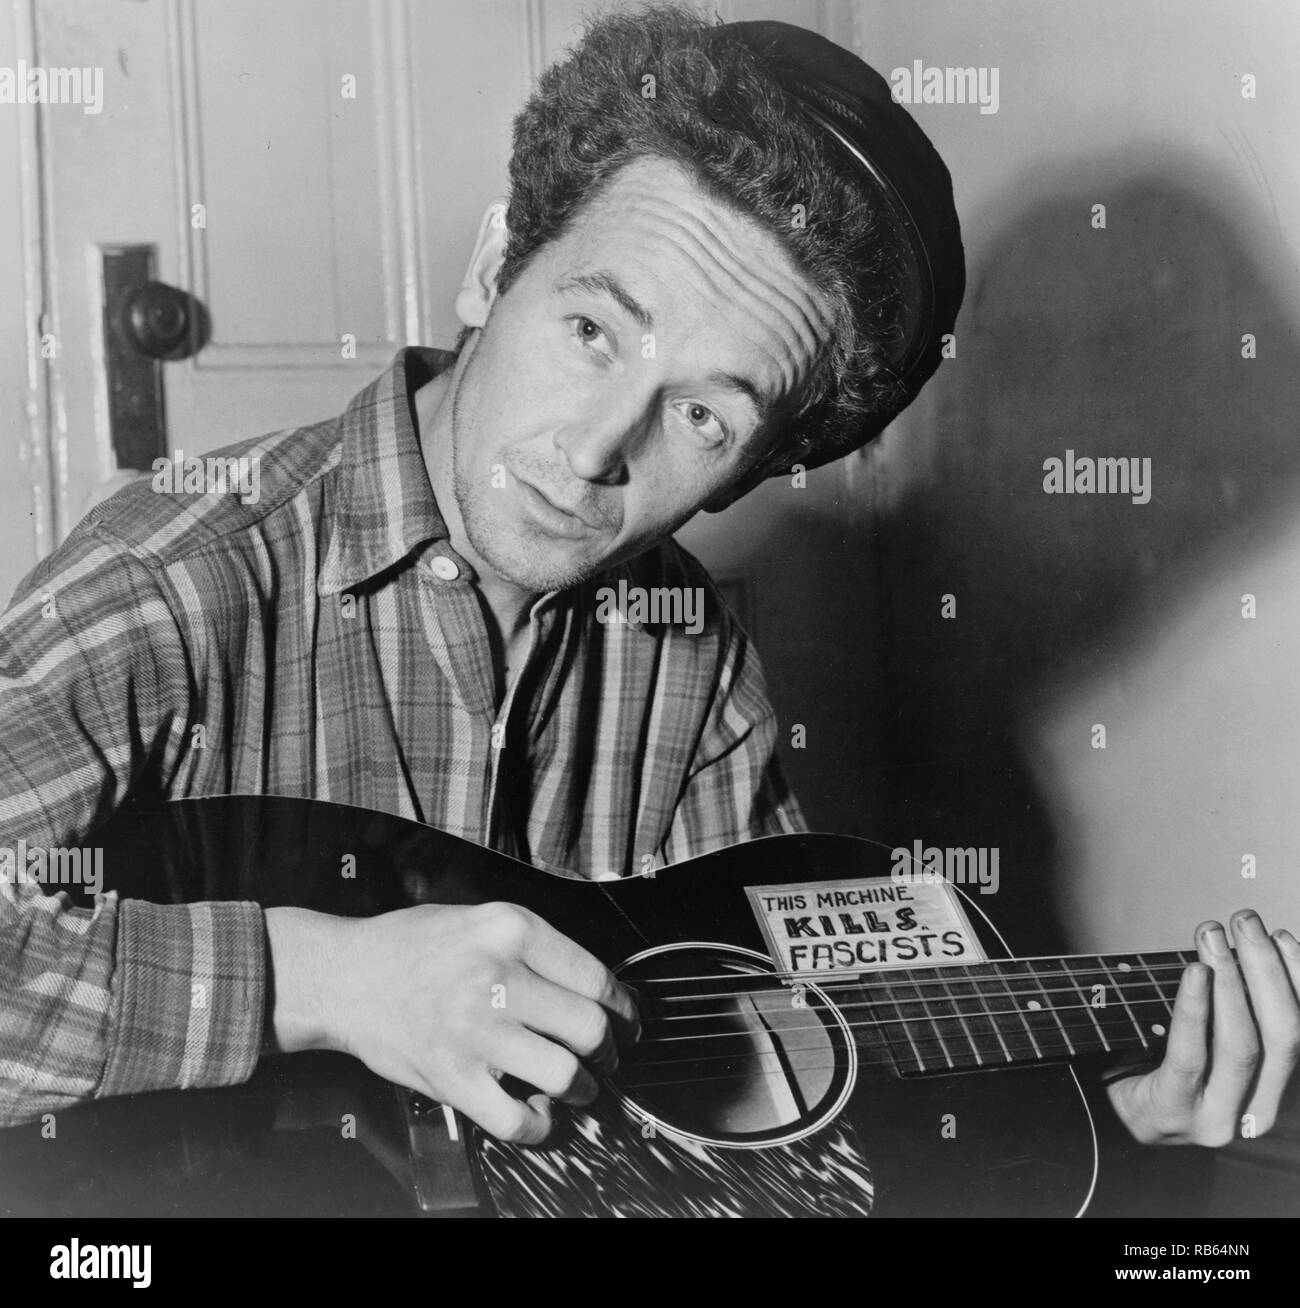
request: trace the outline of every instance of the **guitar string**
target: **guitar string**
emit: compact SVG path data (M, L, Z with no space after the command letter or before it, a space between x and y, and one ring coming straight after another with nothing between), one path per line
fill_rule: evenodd
M779 1077L790 1079L790 1072L783 1067L753 1068L746 1067L738 1070L683 1077L665 1077L635 1080L620 1073L613 1078L630 1092L661 1088L666 1086L728 1081L751 1081L758 1077L766 1078ZM935 1075L939 1076L969 1072L1008 1070L1014 1067L1027 1067L1033 1063L1063 1065L1071 1060L1067 1051L1055 1056L989 1060L979 1064L962 1064L948 1065L937 1059L935 1065L911 1073L912 1078ZM874 1052L864 1060L871 1067L892 1067L904 1076L890 1050ZM843 1059L802 1065L796 1069L798 1075L807 1075L818 1072L832 1072L843 1066ZM694 1060L666 1060L653 1066L664 1067L695 1061Z
M1018 1065L1068 1062L1073 1056L1067 1046L1046 1054L1030 1042L1027 1033L1005 1033L1009 1043L1006 1056L996 1052L985 1060L951 1059L941 1039L937 1036L923 1037L920 1042L933 1057L930 1067L908 1046L897 1047L886 1037L884 1047L863 1051L867 1064L892 1067L901 1074L900 1055L904 1063L916 1063L916 1074L946 1074L960 1071L1001 1070ZM730 1065L774 1057L761 1051L744 1051L733 1054L703 1055L654 1060L628 1067L620 1075L630 1089L648 1089L663 1086L709 1081L750 1079L756 1074L752 1068L683 1078L657 1078L633 1080L632 1075L645 1069L724 1062ZM806 1063L795 1070L802 1074L833 1070L844 1063L842 1057L832 1057L832 1061ZM1071 1034L1080 1035L1090 1030L1084 1023L1062 1023L1064 1035L1057 1033L1057 1041ZM790 1077L790 1072L782 1067L759 1068L757 1075ZM788 1031L812 1029L806 1026L786 1029L785 1035ZM1123 1043L1125 1050L1134 1047L1131 1041ZM1089 1048L1086 1053L1100 1052L1095 1048ZM806 1051L790 1050L791 1055Z
M1036 999L1043 995L1063 994L1074 995L1093 986L1083 985L1056 987L1040 986L1028 989L1017 989L1008 984L1001 988L987 989L972 988L964 993L958 993L949 986L944 993L923 993L916 986L917 994L899 994L841 1003L840 1007L859 1007L871 1005L887 1008L905 1003L920 1004L942 1004L959 999L977 1001L992 999L1003 1000L1009 996ZM782 985L778 987L712 993L698 996L652 996L647 1002L660 1005L679 1004L697 1004L712 1001L724 1002L735 999L761 998L781 993L798 993L802 991ZM1161 994L1175 995L1178 987L1165 982L1110 984L1104 988L1122 1001L1134 997L1140 998L1143 990L1156 990ZM682 1017L725 1016L725 1009L712 1013L686 1014ZM826 994L828 998L838 1003L837 996L845 992L842 988Z
M1009 970L1004 974L995 971L1000 968L1013 969L1016 964L1052 960L1042 959L1018 959L1014 960L990 960L973 964L939 963L930 967L898 968L893 972L897 976L910 979L913 972L929 972L945 966L972 972L985 968L999 975L1018 977L1055 977L1110 973L1112 969L1105 967L1077 968L1057 967L1036 971L1029 969ZM675 977L648 977L632 982L638 989L645 984L690 983L717 980L735 980L738 975L769 976L776 978L817 983L817 974L792 972L775 969L769 972L700 974ZM1113 970L1127 976L1129 972L1146 971L1182 971L1187 965L1186 961L1170 963L1130 964L1126 968L1116 965ZM1190 951L1178 951L1180 959L1185 954L1194 962L1199 957ZM829 976L824 984L844 984L841 980ZM960 978L945 978L952 981ZM1230 951L1235 959L1235 951Z
M1076 1021L1073 1029L1088 1032L1094 1039L1100 1024L1097 1014L1103 1011L1085 1003L1034 1009L992 1009L975 1012L910 1016L902 1015L891 1018L848 1021L844 1025L853 1031L875 1028L903 1028L942 1022L954 1025L962 1018L1008 1018L1007 1031L998 1031L994 1022L995 1035L1028 1039L1029 1033L1011 1029L1014 1025L1013 1018L1027 1025L1031 1014L1045 1019L1059 1014L1078 1013L1088 1014L1088 1021ZM642 1037L637 1047L710 1039L753 1039L753 1032L732 1030L694 1033L682 1035ZM818 1019L812 1022L804 1022L782 1028L780 1034L809 1030L837 1030L836 1026ZM1162 996L1133 1000L1130 1006L1158 1005L1165 1014L1171 1014L1170 1001ZM943 1042L943 1036L922 1034L921 1039ZM1110 1031L1100 1031L1108 1039L1117 1034L1113 1026ZM1136 1029L1126 1016L1123 1030ZM842 1010L856 1005L836 1005ZM1045 1028L1041 1034L1050 1033L1050 1028Z
M753 1081L756 1077L769 1078L775 1077L790 1078L790 1073L783 1068L747 1069L724 1073L711 1073L699 1076L651 1079L634 1081L616 1075L615 1081L621 1081L629 1092L662 1088L668 1086L733 1081ZM956 1073L1005 1070L1017 1066L1031 1066L1030 1058L990 1061L982 1064L945 1066L937 1060L935 1066L912 1073L912 1080L923 1076L942 1076ZM828 1063L812 1063L796 1069L801 1074L834 1071L843 1064L841 1060ZM873 1067L893 1067L898 1070L897 1061L883 1051L863 1060ZM1070 1055L1064 1051L1060 1054L1042 1058L1034 1057L1039 1064L1062 1065L1070 1061ZM694 1060L667 1060L657 1066L666 1066L676 1062L690 1062Z
M1084 1037L1088 1033L1083 1024L1067 1024L1055 1035L1056 1047L1048 1049L1030 1042L1026 1034L1004 1033L1005 1052L1001 1043L976 1050L972 1044L968 1051L956 1050L932 1036L918 1041L918 1049L886 1037L883 1044L865 1051L866 1060L904 1065L919 1073L942 1073L1029 1064L1033 1062L1066 1061L1087 1054L1106 1052L1094 1043L1074 1050L1064 1042L1067 1036ZM624 1075L631 1077L651 1070L678 1067L696 1067L706 1064L725 1064L729 1067L761 1062L769 1056L765 1051L745 1049L728 1053L689 1054L681 1057L658 1058L626 1065ZM828 1063L817 1061L797 1070L801 1071L835 1067L843 1058L837 1055ZM1119 1042L1110 1052L1115 1053L1139 1047L1135 1041ZM809 1054L808 1050L790 1049L788 1055ZM652 1080L644 1084L658 1084Z
M977 1001L992 998L1000 1000L1025 996L1035 1000L1041 995L1064 994L1077 995L1083 987L1073 986L1050 987L1041 985L1029 990L1018 990L1007 984L1000 989L984 990L973 988L964 993L953 992L952 985L975 985L968 981L953 981L945 986L946 994L929 996L921 995L886 996L846 1002L841 1002L834 996L844 992L846 985L827 996L841 1009L868 1007L890 1008L906 1003L916 1004L943 1003L959 1000ZM764 997L785 993L796 994L796 990L781 984L769 987L729 992L713 992L703 995L654 996L653 1004L696 1003L717 1000ZM1160 994L1164 993L1156 983L1135 980L1124 984L1113 983L1106 988L1115 991L1122 1001L1136 994L1138 988L1157 990ZM666 1015L658 1020L679 1021L729 1016L729 1010L719 1010L714 1012ZM962 1013L961 1016L980 1016L982 1012ZM864 993L875 987L860 986ZM1171 997L1176 991L1175 987L1170 990ZM1136 1002L1149 1002L1138 998Z
M908 1061L915 1061L922 1073L941 1073L956 1070L993 1070L1032 1060L1058 1062L1071 1058L1069 1043L1054 1052L1044 1053L1031 1030L997 1032L1006 1048L1006 1057L994 1050L989 1058L980 1060L974 1039L966 1038L976 1061L973 1066L965 1056L954 1063L947 1044L936 1026L936 1032L909 1043L922 1045L933 1059L934 1066L926 1068L919 1049L900 1046L897 1050L889 1032L883 1032L885 1048L865 1051L876 1056L867 1061L898 1066L898 1052ZM766 1052L754 1050L723 1054L703 1054L638 1062L627 1069L629 1073L647 1069L715 1062L734 1063L773 1057ZM1068 1041L1071 1035L1081 1037L1081 1043L1096 1041L1097 1033L1092 1023L1065 1016L1059 1028L1041 1029L1036 1035L1045 1043ZM706 1076L667 1081L660 1079L632 1082L638 1089L673 1084L688 1084L698 1080L740 1079L753 1074L749 1071L719 1076ZM839 1028L819 1022L799 1024L776 1032L782 1036L809 1030L838 1032ZM641 1042L641 1047L710 1037L706 1036L660 1037ZM810 1064L799 1068L800 1073L835 1069L838 1061ZM897 1021L846 1023L850 1030L895 1025ZM741 1037L752 1042L752 1032L732 1032L714 1033L714 1039ZM1088 1005L1075 1005L1049 1011L1064 1013L1086 1009ZM783 1068L763 1070L761 1075L790 1075ZM1125 1049L1137 1047L1131 1036L1117 1042ZM1084 1051L1092 1054L1100 1051L1094 1046ZM1161 1002L1154 999L1139 1002L1150 1004Z
M1090 1020L1074 1024L1074 1031L1087 1034L1090 1040L1097 1031L1105 1042L1116 1035L1113 1024L1108 1034L1102 1027L1097 1014L1103 1010L1087 1002L1079 1004L1051 1004L1047 1007L1005 1009L984 1007L980 1009L963 1011L954 1001L965 1000L972 1003L995 998L1000 1001L1025 997L1035 1001L1040 993L1045 996L1070 992L1071 987L1045 987L1040 984L1037 990L1017 990L1007 983L999 991L984 991L974 988L964 994L954 994L946 978L927 984L943 984L948 988L942 1002L953 1004L953 1011L936 1013L929 1011L929 998L919 994L915 996L870 998L847 1002L832 1001L839 1010L860 1009L894 1009L899 1015L889 1018L848 1022L850 1029L869 1027L899 1027L914 1040L907 1027L937 1026L940 1021L947 1023L950 1031L966 1019L986 1019L991 1025L994 1038L1035 1041L1031 1033L1017 1030L1000 1031L995 1018L1006 1018L1008 1027L1031 1026L1028 1014L1039 1013L1040 1019L1073 1011L1085 1012ZM1171 1015L1171 1000L1154 981L1148 982L1136 978L1124 984L1112 984L1128 1009L1156 1004L1163 1015ZM778 982L763 989L734 992L729 996L713 992L704 996L661 996L656 1002L694 1002L740 996L765 997L786 992L786 988ZM687 1035L643 1037L642 1044L663 1044L686 1040L742 1038L750 1039L750 1032L707 1032ZM732 1014L724 1012L656 1016L652 1021L661 1022L707 1021ZM922 1041L936 1041L948 1060L943 1035L921 1032ZM904 1004L920 1006L924 1012L913 1016L904 1015L899 1007ZM819 1021L787 1029L817 1029L825 1025ZM1046 1040L1053 1034L1050 1027L1038 1033ZM1154 995L1137 994L1136 988L1156 991ZM1062 973L1054 971L1046 975L1059 979ZM964 1037L974 1046L974 1038L967 1032ZM1123 1019L1126 1036L1130 1021ZM955 984L970 985L974 983L962 981Z

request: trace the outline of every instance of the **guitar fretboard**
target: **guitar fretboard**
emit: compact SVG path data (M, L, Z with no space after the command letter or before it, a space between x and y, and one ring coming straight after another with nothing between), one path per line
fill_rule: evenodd
M972 965L885 971L835 990L861 1038L878 1046L882 1040L900 1074L938 1073L1066 1060L1083 1054L1145 1048L1157 1052L1167 1037L1174 1001L1183 969L1197 957L1192 952L1174 952L1005 960Z

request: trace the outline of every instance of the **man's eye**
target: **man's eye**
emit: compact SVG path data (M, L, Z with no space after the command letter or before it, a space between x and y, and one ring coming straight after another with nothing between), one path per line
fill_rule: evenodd
M711 442L722 441L726 436L726 430L721 421L711 409L701 403L690 401L686 401L675 406L688 425Z
M585 347L598 347L606 338L604 329L592 319L578 315L570 319L571 329L576 339ZM597 349L597 353L605 353L605 350Z

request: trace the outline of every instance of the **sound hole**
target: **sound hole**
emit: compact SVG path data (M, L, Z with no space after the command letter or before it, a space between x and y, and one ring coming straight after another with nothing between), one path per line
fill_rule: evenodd
M847 1098L856 1069L856 1049L843 1015L818 987L783 984L766 958L749 950L719 944L688 944L649 951L626 961L617 974L638 990L643 1030L640 1042L623 1054L616 1083L626 1108L641 1119L680 1136L735 1148L798 1140L834 1118Z

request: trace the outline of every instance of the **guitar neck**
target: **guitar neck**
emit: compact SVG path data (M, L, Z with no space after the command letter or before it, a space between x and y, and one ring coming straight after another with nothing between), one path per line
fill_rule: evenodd
M1089 1053L1161 1048L1168 1033L1174 1000L1183 970L1197 955L1181 951L1104 956L1088 955L991 961L974 965L883 971L853 984L848 1013L864 1047L886 1051L901 1075L986 1069L1066 1060Z

